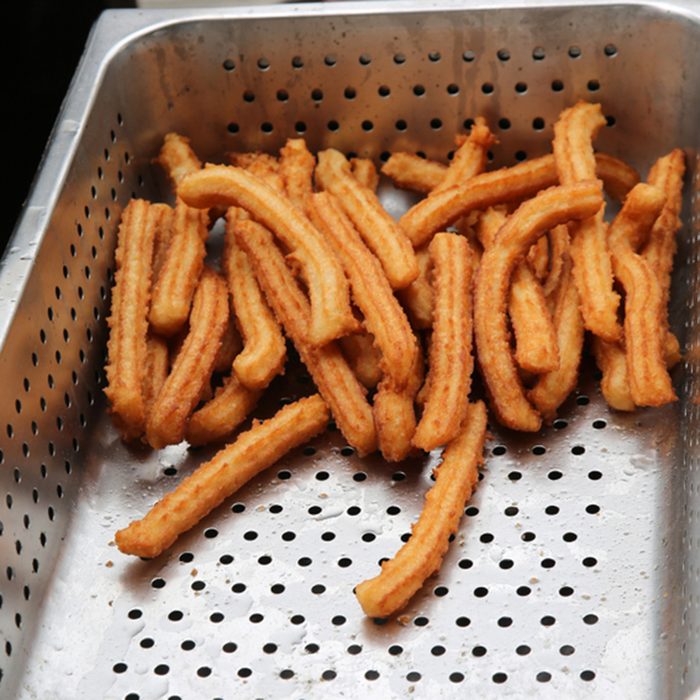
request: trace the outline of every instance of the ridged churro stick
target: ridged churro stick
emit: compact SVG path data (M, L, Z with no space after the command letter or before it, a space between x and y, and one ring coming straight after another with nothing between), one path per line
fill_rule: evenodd
M381 574L360 584L356 587L355 593L365 614L374 618L386 618L401 610L421 587L426 579L438 571L449 546L450 536L457 532L464 508L478 481L478 468L483 460L483 447L486 435L487 421L486 409L482 401L468 406L466 417L460 433L444 450L442 462L435 470L435 482L426 495L424 505L418 520L412 528L412 535L409 541L403 545L393 558L381 564Z
M596 180L570 186L550 188L522 204L504 225L491 248L485 251L478 269L475 296L475 334L479 360L494 410L501 423L511 428L530 432L540 430L541 416L526 399L510 349L506 319L507 296L511 275L518 262L523 259L532 244L549 229L561 223L590 217L601 207L602 196Z
M650 264L632 248L635 240L646 237L646 232L650 231L666 202L666 195L661 189L642 183L634 187L627 197L623 207L610 226L610 245L615 276L625 289L625 316L624 323L626 356L631 395L635 404L639 406L659 406L677 399L666 367L663 338L664 299L660 284Z
M152 283L154 284L158 277L166 257L167 252L173 235L172 223L174 215L174 209L165 204L158 203L151 205L156 216L152 271Z
M288 198L304 213L306 210L306 201L313 191L313 176L316 160L307 147L304 139L288 139L285 145L280 152L279 171L283 181Z
M333 342L320 347L310 346L305 333L311 313L309 303L286 264L283 255L275 245L271 233L257 223L250 221L241 221L235 228L236 239L248 256L260 285L273 312L294 344L313 381L329 407L340 430L349 444L356 448L360 456L376 450L377 440L370 406L366 399L365 390L353 373L337 344Z
M283 371L286 359L286 343L280 326L270 309L259 286L248 257L236 241L235 228L238 222L242 220L241 211L230 207L226 216L226 228L222 267L225 273L235 315L244 343L243 351L233 360L233 371L243 385L251 389L264 389L274 377Z
M549 232L548 237L550 245L549 260L549 270L542 284L543 291L546 297L549 297L558 287L567 259L570 259L570 240L568 228L567 224L565 224L555 227Z
M417 427L412 441L415 446L425 451L447 444L458 434L467 410L474 361L472 353L472 281L475 263L468 241L458 234L437 233L429 244L432 264L432 281L434 292L433 325L429 350L429 367L427 379L427 392L421 419Z
M145 365L143 391L147 417L151 408L167 378L170 369L169 354L169 349L166 341L156 335L149 333L147 337L147 349Z
M548 237L544 236L533 245L528 253L527 261L537 281L541 282L546 279L549 271L549 250Z
M429 277L430 265L430 256L427 244L415 250L419 271L418 276L408 287L397 291L397 295L407 312L413 326L417 330L427 329L431 327L432 321L433 292Z
M640 177L636 170L621 160L605 153L594 153L596 173L597 177L603 181L604 187L609 196L618 201L622 202L633 187L640 182Z
M356 180L364 187L372 192L376 192L379 182L379 175L372 160L365 158L350 158L350 164L352 173Z
M412 246L403 233L382 206L373 191L363 186L352 174L349 163L343 154L333 149L328 149L318 153L318 162L315 173L315 179L317 186L335 195L343 209L354 225L367 245L380 261L391 287L396 290L405 287L417 277L418 270Z
M200 399L203 390L208 384L229 316L228 293L224 279L210 269L205 267L195 294L189 321L189 330L182 347L178 353L168 377L152 407L146 428L147 441L152 447L159 448L172 444L177 444L184 439L187 420Z
M171 222L172 234L157 278L154 282L149 319L151 327L160 335L167 337L173 336L184 327L187 321L196 287L203 268L206 251L204 241L207 231L208 215L200 210L188 206L180 201L176 206Z
M269 229L292 251L291 257L301 265L308 288L311 302L311 315L306 333L307 342L316 345L321 345L356 328L356 323L350 307L349 287L341 266L329 245L303 214L285 197L281 196L263 182L240 168L223 166L211 166L189 176L179 185L178 194L191 206L239 206L247 210L254 219Z
M601 383L601 391L608 405L615 410L630 412L634 411L636 407L631 395L627 363L625 351L618 343L609 343L593 335L591 340L593 353L596 363L602 374Z
M116 533L115 540L120 552L150 558L155 557L171 546L179 536L190 529L210 512L255 476L272 465L286 453L323 431L328 423L328 409L318 394L297 401L280 409L272 418L256 424L248 431L238 436L235 442L223 448L211 460L200 466L180 483L176 489L157 502L144 518L134 522Z
M186 176L201 169L202 163L190 145L189 139L175 132L171 132L166 134L158 156L155 160L165 171L169 178L174 190Z
M309 216L318 230L322 232L331 245L341 263L350 283L353 300L362 313L367 331L371 333L382 356L381 365L384 375L395 389L402 389L408 381L418 349L416 340L405 313L396 299L388 282L380 263L365 244L335 197L327 192L313 194L308 201Z
M230 315L229 321L224 332L220 348L216 358L213 370L219 373L227 373L231 370L232 364L235 359L241 351L242 347L242 340L235 326L234 319Z
M123 212L119 227L116 254L116 270L108 325L110 329L106 370L107 384L105 391L115 423L125 439L136 439L144 432L146 415L146 406L144 396L144 359L147 355L148 309L151 295L152 261L156 224L160 213L143 199L132 199Z

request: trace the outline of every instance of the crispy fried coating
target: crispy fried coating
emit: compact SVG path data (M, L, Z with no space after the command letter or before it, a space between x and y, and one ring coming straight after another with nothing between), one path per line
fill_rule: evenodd
M149 318L150 324L156 333L166 337L174 335L186 325L196 286L203 268L206 249L203 239L206 235L208 217L206 213L191 207L180 201L176 206L172 222L172 235L158 276L154 283Z
M602 196L596 180L574 185L550 188L522 204L501 229L493 245L485 251L478 269L475 296L475 334L480 364L494 410L500 422L510 428L526 431L538 431L541 424L541 416L527 400L510 349L506 319L507 297L511 276L516 266L524 257L532 244L549 229L561 223L590 217L600 208Z
M147 336L147 346L144 376L143 379L143 392L146 411L146 415L148 415L153 404L167 378L170 367L168 341L150 332Z
M412 528L412 535L409 541L403 545L393 558L381 564L381 573L375 577L362 582L356 588L356 596L366 615L375 618L389 617L403 608L428 578L439 570L444 556L449 546L450 536L457 532L464 508L478 481L478 467L483 461L483 450L487 426L487 416L484 403L478 402L469 406L460 434L444 450L442 462L435 470L435 482L426 495L424 506L418 520Z
M406 310L413 326L417 330L429 329L432 325L433 292L429 277L430 265L430 256L427 244L416 250L416 258L418 263L419 273L417 277L408 287L397 291L397 296Z
M594 153L597 177L603 181L605 191L615 200L622 202L633 187L640 182L640 177L636 170L623 161L608 154L602 153Z
M306 201L313 191L313 176L316 160L309 150L303 137L296 139L288 139L285 145L280 151L279 170L288 197L294 205L298 207L302 212L306 212Z
M152 282L157 280L166 257L167 250L168 250L173 233L172 223L174 215L174 210L169 205L157 203L151 205L153 208L153 213L156 217L152 271Z
M557 175L554 160L550 155L524 162L515 166L477 175L461 185L453 187L424 199L409 209L399 220L399 225L411 242L416 247L428 242L436 232L444 230L457 219L475 210L482 210L501 203L520 200L534 195L541 190L557 183Z
M549 269L549 250L548 237L542 237L533 245L528 253L527 261L537 280L541 282L546 279Z
M318 162L315 173L316 185L337 197L341 206L356 228L367 245L380 261L390 284L393 289L405 288L417 277L418 269L413 248L395 222L382 206L373 191L363 186L352 174L349 163L343 154L333 148L318 152Z
M184 438L187 420L209 382L229 316L228 293L224 279L210 269L205 267L195 294L189 319L189 330L182 347L176 357L170 373L152 408L146 427L147 442L154 448L180 443Z
M393 184L397 187L426 194L437 188L444 178L447 171L447 166L437 162L412 154L404 152L394 152L381 167L381 172L392 180Z
M214 397L193 413L188 422L185 434L186 440L192 445L203 445L218 441L227 437L242 423L254 408L262 394L260 390L249 389L241 384L234 374L225 380L223 386L216 390Z
M242 340L232 317L230 317L222 338L221 346L217 354L214 366L214 372L222 373L226 373L231 370L232 364L235 359L242 350Z
M647 260L633 250L633 242L647 237L643 232L651 229L666 203L666 195L661 189L642 183L635 186L627 197L623 206L610 227L610 245L615 276L625 289L625 317L624 321L626 358L632 399L637 406L656 406L675 401L676 397L666 366L663 340L665 335L663 331L664 303L659 281Z
M249 173L255 176L264 182L275 191L279 195L286 195L286 191L284 179L280 170L280 164L278 160L270 154L261 152L249 152L245 153L227 153L227 159L231 165L245 169Z
M557 369L559 362L559 356L556 335L552 318L547 305L543 290L527 262L524 260L516 266L512 276L508 299L508 310L515 337L515 360L520 368L530 373L539 374ZM481 215L477 229L477 234L485 250L493 245L498 232L507 220L507 214L500 208L489 208ZM546 240L544 236L538 240Z
M155 160L164 170L172 183L173 189L177 189L180 182L188 175L201 169L203 165L190 145L190 140L174 131L166 134L158 156Z
M377 386L382 377L381 361L382 357L380 352L375 345L374 338L368 333L365 332L349 335L338 340L344 356L359 381L368 389L372 389Z
M545 296L549 298L552 293L557 289L567 260L570 260L570 239L568 226L564 224L555 227L549 232L548 236L550 252L549 255L549 269L546 277L542 285Z
M379 175L375 166L371 159L363 158L350 158L350 164L352 173L356 180L364 187L373 192L376 192L379 182Z
M235 228L236 240L247 254L260 285L273 312L294 344L313 381L329 407L338 426L345 439L362 455L372 452L378 444L370 406L366 399L365 390L351 370L338 345L334 342L318 347L308 343L306 332L311 314L309 303L286 264L283 255L275 245L271 233L253 221L242 221Z
M601 383L601 389L603 396L610 407L616 410L628 412L634 411L636 406L631 396L626 355L619 343L609 343L593 335L591 340L593 353L596 363L602 374Z
M432 282L434 293L433 326L429 350L428 388L423 408L423 413L413 438L413 445L427 451L448 443L458 434L467 410L474 361L472 353L472 280L475 264L469 242L459 234L439 233L433 237L429 247L432 264Z
M264 389L274 377L283 371L286 360L286 343L280 326L270 309L259 286L248 257L236 241L235 230L238 221L242 220L240 215L241 211L230 207L226 216L226 228L222 267L226 277L235 315L244 343L243 351L233 360L233 370L240 382L250 389Z
M172 545L180 535L187 531L257 474L272 465L285 454L323 431L328 424L328 409L318 394L297 401L282 408L270 419L257 423L248 431L239 435L235 441L221 450L209 461L201 465L172 491L155 504L143 519L134 522L116 533L115 542L122 553L151 558L157 556Z
M133 198L123 211L118 232L115 281L112 291L111 310L107 323L110 329L106 370L107 384L105 391L115 423L125 439L136 439L142 434L145 426L146 410L144 395L144 359L147 355L148 309L151 295L152 261L155 233L159 212L153 209L148 201Z
M401 390L408 381L418 349L416 340L406 315L394 295L380 263L365 244L335 197L327 192L313 194L309 200L309 214L317 229L325 235L339 259L350 283L353 300L362 313L367 331L371 333L381 354L382 371L394 389Z
M304 278L308 285L311 304L311 318L306 333L308 343L322 345L356 328L356 323L350 306L349 286L341 266L326 240L293 204L263 182L240 168L223 166L212 166L189 176L179 185L178 194L191 206L206 207L216 205L239 206L248 211L253 218L271 231L291 252L292 259L300 264L304 272Z

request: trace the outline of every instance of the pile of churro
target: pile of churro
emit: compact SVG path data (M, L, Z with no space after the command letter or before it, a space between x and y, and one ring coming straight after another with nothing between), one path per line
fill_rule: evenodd
M155 449L187 441L191 446L218 443L224 446L138 520L116 534L116 544L123 553L154 558L255 475L327 428L331 419L360 457L378 450L389 462L441 448L442 460L410 538L374 578L357 584L356 595L366 615L383 618L399 611L439 567L476 483L487 432L487 410L508 429L533 432L552 419L576 386L586 339L602 373L601 390L612 409L625 411L676 401L669 370L680 358L679 343L669 328L667 308L682 198L685 155L677 149L657 159L644 183L630 165L594 150L594 139L605 121L599 104L580 102L562 112L554 128L552 154L486 173L489 149L496 141L485 119L478 118L468 134L457 136L454 156L446 166L409 153L394 152L381 167L330 148L312 154L303 139L290 139L278 154L230 153L223 164L202 164L185 136L168 133L156 161L172 181L175 205L133 199L125 209L119 227L108 348L106 392L115 426L126 441L143 441ZM318 392L287 405L265 421L254 420L256 406L274 378L284 372L292 345ZM398 187L426 195L396 222L384 209L376 193L381 174ZM206 261L208 232L223 218L225 245L216 270ZM605 220L606 197L622 204L612 221ZM475 366L481 378L472 389Z

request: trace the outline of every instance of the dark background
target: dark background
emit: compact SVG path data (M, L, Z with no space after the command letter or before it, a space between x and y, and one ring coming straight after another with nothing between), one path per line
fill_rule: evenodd
M0 254L4 251L28 193L62 101L86 43L91 26L103 10L120 7L133 7L135 3L121 0L106 2L92 1L76 2L69 0L32 0L14 5L4 25L7 34L2 44L4 72L5 118L7 125L4 131L5 143L9 160L5 160L6 206L1 207Z

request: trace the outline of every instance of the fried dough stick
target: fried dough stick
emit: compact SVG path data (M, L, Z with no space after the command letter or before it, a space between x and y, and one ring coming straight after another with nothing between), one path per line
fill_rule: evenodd
M158 278L161 269L164 263L173 233L172 224L174 215L174 211L169 205L158 203L152 205L157 220L155 229L152 272L152 281L155 282Z
M233 360L233 371L240 382L250 389L264 389L274 377L283 371L286 359L286 343L280 327L269 307L258 284L253 268L245 252L241 249L236 240L235 228L242 218L243 210L231 207L227 210L225 240L222 265L227 281L235 316L244 341L243 351Z
M616 318L620 297L613 289L612 263L607 241L607 226L603 218L604 206L594 216L570 227L574 278L578 289L585 327L596 335L610 342L619 341L622 336L622 330ZM595 178L596 166L592 143L598 131L605 123L600 105L580 102L562 112L554 127L553 148L560 184L567 185Z
M550 244L549 265L549 270L542 284L543 291L547 299L558 288L563 271L567 260L570 259L570 242L568 226L564 224L552 229L547 236Z
M162 266L154 284L149 317L150 325L157 334L167 337L171 337L183 328L187 321L196 287L203 268L206 251L204 240L207 234L208 215L200 210L188 206L180 200L176 206L172 221L172 236L164 256Z
M533 245L528 253L527 261L537 281L541 282L547 277L549 269L549 248L548 237L542 237Z
M199 171L202 167L202 163L190 145L189 139L175 132L166 133L158 157L154 160L165 170L175 191L179 184L187 175Z
M206 207L216 205L239 206L247 210L254 219L269 229L292 251L291 257L301 265L308 286L311 303L311 316L305 333L307 341L314 345L321 345L356 328L356 323L350 307L349 287L341 266L329 245L303 214L285 197L281 196L263 182L240 168L221 166L211 166L189 176L179 185L178 194L191 206Z
M403 545L393 558L381 564L381 573L375 577L362 582L356 588L355 593L365 614L374 618L387 618L402 609L430 576L438 572L449 546L450 536L457 532L465 504L469 499L478 481L478 467L482 462L487 423L486 409L482 401L468 406L466 417L460 433L445 449L442 462L435 470L435 483L426 494L424 506L418 520L412 528L412 535L409 541Z
M279 170L288 197L302 212L306 212L306 201L313 191L313 174L316 162L315 157L309 152L304 139L288 139L285 145L280 152Z
M663 328L664 306L663 294L658 280L650 264L634 251L636 241L645 238L666 203L666 196L663 191L648 184L638 184L629 194L621 210L610 227L610 245L615 275L625 289L625 317L624 324L626 357L631 396L637 406L658 406L674 401L676 397L666 366L663 344L664 333L659 331Z
M618 343L609 343L593 335L592 339L592 350L597 365L602 373L601 382L601 391L608 405L615 410L630 412L634 411L636 407L631 395L627 363L625 351Z
M429 351L429 367L427 379L427 393L423 408L423 413L413 438L413 445L427 452L449 442L458 434L467 410L474 361L472 354L472 279L475 266L475 261L467 240L458 234L437 233L430 243L434 295L433 326Z
M365 395L365 391L353 373L336 343L329 343L321 347L315 347L309 344L305 333L311 312L307 300L286 264L283 255L276 246L269 231L252 221L241 221L235 228L236 239L248 256L259 283L273 312L294 344L313 381L329 407L340 430L349 444L356 448L361 456L376 450L377 440L370 406Z
M605 153L595 153L594 156L597 177L603 181L604 187L609 196L622 203L630 190L640 181L640 177L636 170L621 160Z
M397 291L397 295L407 312L413 326L416 330L429 329L432 325L433 292L429 277L430 265L430 256L427 244L415 250L419 272L417 277L408 287Z
M457 219L475 210L481 210L499 204L531 197L541 190L556 184L558 180L554 161L551 156L545 156L507 168L480 174L461 185L455 186L422 200L408 210L399 221L400 226L415 248L428 242L436 232L444 230Z
M158 448L181 442L184 438L187 421L210 379L229 316L228 293L225 280L209 268L205 268L195 293L189 320L189 330L182 347L177 355L170 373L152 408L146 428L147 441L151 446Z
M520 206L501 229L492 247L484 252L477 274L475 301L475 334L480 364L494 410L501 423L510 428L526 431L538 431L542 422L540 415L527 400L510 350L506 320L507 298L510 279L514 269L524 257L532 244L549 229L561 223L590 217L601 207L602 196L596 180L574 185L555 187L540 193Z
M132 199L123 212L118 231L115 280L112 292L111 310L108 325L110 329L106 373L108 385L105 390L116 425L125 439L136 439L143 433L146 417L146 405L144 395L144 359L147 355L148 310L151 293L152 259L155 233L159 212L143 199Z
M508 300L508 310L515 337L515 359L519 367L531 373L539 374L557 369L559 365L559 355L555 330L542 288L527 262L523 259L513 272ZM493 245L498 232L507 220L506 213L494 208L490 208L481 215L478 226L478 236L485 250Z
M152 406L168 376L170 366L169 361L169 349L166 341L156 335L149 333L147 337L147 349L144 376L143 392L146 411L146 417L149 414Z
M418 270L414 252L410 243L391 217L383 208L373 191L363 186L352 174L349 163L343 154L333 148L318 152L318 162L315 173L316 185L337 197L341 206L356 228L367 245L380 261L392 289L404 288L416 278Z
M225 447L210 460L200 466L171 492L155 504L143 519L131 523L128 527L117 532L115 538L119 550L124 553L151 558L157 556L172 545L180 535L189 530L215 508L263 470L271 466L285 454L323 431L328 423L328 409L318 394L297 401L282 408L270 419L257 423L248 431L239 435L235 442Z
M381 354L375 345L373 337L367 332L344 336L339 341L344 356L359 381L368 389L374 389L382 378L381 359Z
M375 165L370 159L364 158L350 158L351 171L356 180L364 187L373 192L376 192L379 182L379 177Z
M252 175L263 181L278 194L284 196L286 195L285 183L280 170L280 164L276 158L268 153L256 152L249 152L247 153L231 153L227 154L227 159L231 165L242 168Z
M213 370L219 373L225 373L230 370L233 362L241 351L242 347L242 340L236 328L233 318L231 315L222 339L222 343L216 358Z
M309 216L318 230L322 232L331 245L341 263L350 283L353 300L362 313L365 327L372 335L381 354L381 365L383 373L394 389L402 390L408 382L418 349L416 340L406 315L394 295L380 263L365 244L335 197L327 192L313 194L308 201Z

